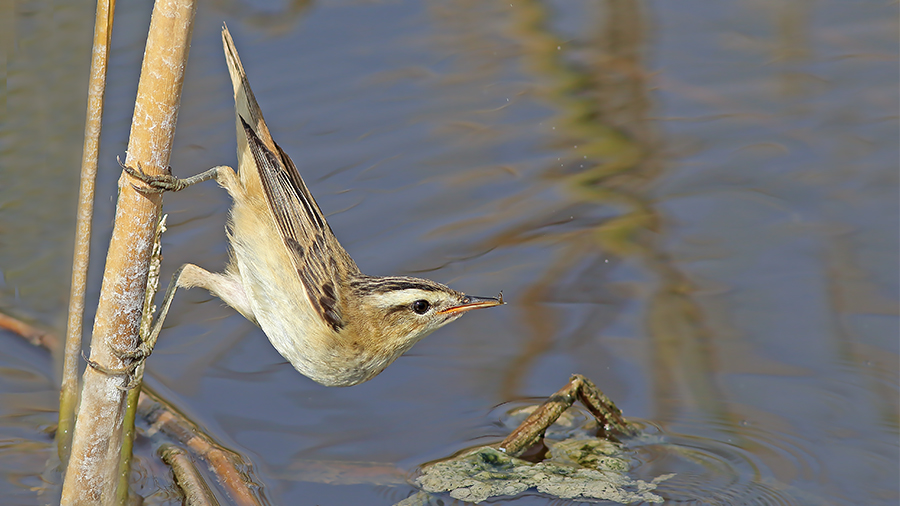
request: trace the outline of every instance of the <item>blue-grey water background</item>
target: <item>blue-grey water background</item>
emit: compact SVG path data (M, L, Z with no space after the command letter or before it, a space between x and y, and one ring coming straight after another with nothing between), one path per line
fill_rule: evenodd
M344 245L365 273L424 275L478 296L504 292L508 306L471 314L432 335L371 382L348 389L326 389L299 375L271 348L261 331L200 289L180 292L147 371L147 382L224 445L245 456L271 504L394 504L414 491L401 478L426 462L504 435L498 420L505 407L548 396L576 372L588 376L625 411L672 444L635 455L635 475L645 478L677 472L659 491L672 504L898 504L898 433L898 4L884 1L647 2L611 1L333 1L316 2L200 2L171 165L180 177L235 160L234 115L218 31L227 21L274 137L293 158ZM93 14L91 1L16 3L2 30L6 61L0 145L0 301L3 310L64 334ZM8 505L52 503L57 476L47 468L56 413L59 360L3 331L0 338L0 493ZM92 322L113 215L118 155L124 154L151 3L120 2L116 14L102 143L86 323ZM230 198L212 182L165 198L164 280L184 261L219 271L228 259L224 228ZM167 473L142 435L134 480L149 504L176 504ZM531 495L498 503L551 504L552 499Z

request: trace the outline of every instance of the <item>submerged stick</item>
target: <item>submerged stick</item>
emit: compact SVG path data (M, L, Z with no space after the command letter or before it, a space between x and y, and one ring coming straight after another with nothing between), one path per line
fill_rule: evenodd
M260 497L260 487L249 480L245 473L239 470L240 463L235 453L223 448L188 420L175 410L161 404L161 400L146 388L140 398L138 409L140 416L154 427L205 461L218 480L220 485L228 494L234 504L238 506L260 506L266 502Z
M48 350L52 353L59 347L58 339L53 334L37 328L9 315L0 313L0 328L6 329L19 335L27 340L33 345L42 347Z
M160 447L157 452L161 459L172 468L175 482L181 489L184 496L183 505L188 506L218 506L218 502L215 498L200 474L189 455L182 449L169 443Z

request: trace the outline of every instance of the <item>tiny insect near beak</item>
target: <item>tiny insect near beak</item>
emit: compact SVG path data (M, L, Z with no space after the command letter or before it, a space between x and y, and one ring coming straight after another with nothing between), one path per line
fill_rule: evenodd
M497 306L505 304L502 293L502 292L496 297L483 297L469 296L467 295L462 298L461 304L443 310L437 313L447 315L465 312L470 310Z

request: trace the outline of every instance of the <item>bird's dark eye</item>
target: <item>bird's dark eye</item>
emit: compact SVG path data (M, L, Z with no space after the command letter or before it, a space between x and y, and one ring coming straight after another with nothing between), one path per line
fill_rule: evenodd
M414 312L421 315L426 313L430 308L430 304L427 300L421 299L412 303L412 308Z

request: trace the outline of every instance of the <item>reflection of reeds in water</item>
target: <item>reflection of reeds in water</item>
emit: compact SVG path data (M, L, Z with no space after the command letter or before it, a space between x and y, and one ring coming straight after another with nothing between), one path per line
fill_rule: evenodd
M661 220L647 187L661 174L660 142L650 117L649 74L643 65L649 38L648 13L640 3L618 0L587 4L583 18L598 22L583 22L585 36L567 40L552 31L553 15L544 2L518 2L503 12L512 19L506 34L515 41L524 67L546 85L536 90L538 97L556 109L553 145L563 155L543 169L543 178L564 189L565 204L549 210L517 201L524 213L497 215L496 221L506 220L477 250L552 242L556 251L536 280L516 298L529 337L502 375L500 397L514 398L535 362L555 346L562 324L546 301L568 302L576 298L581 302L621 305L624 301L606 292L602 285L611 261L624 258L636 259L652 280L653 292L645 306L646 329L652 341L654 361L650 366L661 418L675 407L666 405L666 399L691 399L714 411L720 409L707 403L719 397L713 384L709 338L699 306L691 298L692 286L661 247L659 237ZM576 325L566 321L566 327L586 336L596 336L611 323L617 311L594 310ZM508 200L529 198L521 195Z

